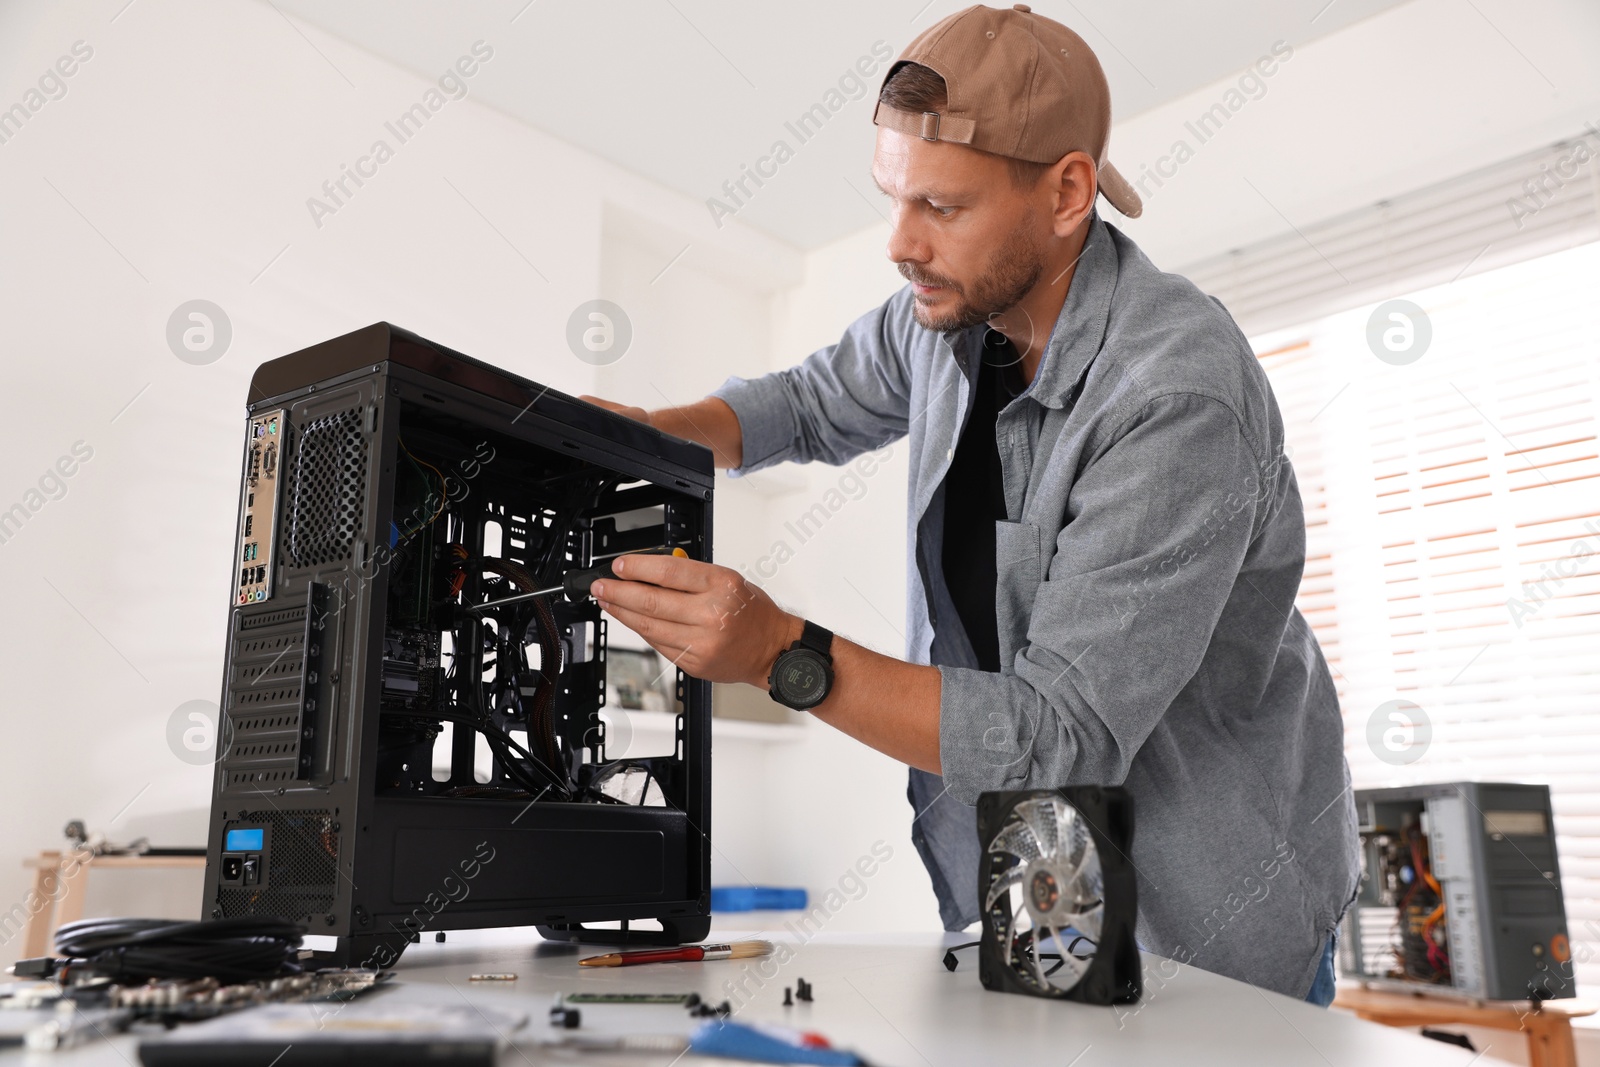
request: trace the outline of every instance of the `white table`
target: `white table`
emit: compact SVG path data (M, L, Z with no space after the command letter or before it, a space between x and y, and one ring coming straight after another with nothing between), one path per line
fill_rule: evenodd
M978 982L975 949L963 950L959 969L951 974L940 963L946 946L966 940L955 934L819 934L804 943L783 932L751 935L786 941L794 956L779 969L771 957L764 981L753 960L580 969L576 960L604 949L543 943L532 930L452 932L444 945L428 939L408 949L397 969L397 986L372 996L435 997L496 1007L519 1006L528 1013L523 1048L505 1051L503 1064L667 1064L671 1057L564 1054L552 1060L534 1048L534 1039L553 1035L546 1015L556 993L577 991L696 992L713 1003L733 999L739 1020L772 1022L824 1032L835 1045L855 1049L876 1065L944 1067L1144 1065L1318 1067L1390 1064L1425 1067L1490 1067L1502 1061L1300 1002L1185 966L1170 981L1150 980L1142 1004L1115 1008L1090 1007L985 991ZM583 1006L583 1033L687 1031L694 1021L679 1007ZM47 1055L6 1053L0 1062L121 1067L137 1063L135 1038L128 1035ZM815 1002L784 1008L783 993L800 976L813 983ZM470 974L515 971L516 984L470 983ZM731 1061L682 1057L681 1065ZM1151 955L1149 973L1163 962ZM744 978L746 994L734 991Z

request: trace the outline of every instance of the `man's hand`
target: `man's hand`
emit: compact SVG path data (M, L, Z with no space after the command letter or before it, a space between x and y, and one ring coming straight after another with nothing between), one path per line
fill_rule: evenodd
M771 667L778 654L799 638L803 621L779 608L766 593L730 568L669 555L625 555L616 558L612 568L619 578L597 580L590 588L601 608L639 635L656 650L692 677L715 682L742 682L765 688Z
M692 677L714 682L743 682L766 690L768 674L778 654L799 639L804 621L778 607L763 591L729 568L679 557L635 554L616 557L613 568L620 578L597 580L590 590L603 609ZM835 680L832 693L812 711L812 715L894 758L937 774L940 770L940 671L935 667L905 663L864 648L836 635L832 644Z
M742 429L735 413L723 400L713 397L686 406L665 408L654 411L610 401L588 395L581 395L579 399L650 426L666 434L702 444L712 450L715 467L736 468L742 464Z
M642 408L617 403L593 396L584 394L580 395L578 399L648 425L653 425L650 413Z

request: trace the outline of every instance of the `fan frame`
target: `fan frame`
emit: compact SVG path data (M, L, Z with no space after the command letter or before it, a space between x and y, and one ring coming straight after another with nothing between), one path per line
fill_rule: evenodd
M1130 858L1134 825L1132 798L1123 787L1071 786L1054 789L992 791L981 794L976 808L980 850L978 888L982 925L979 953L979 978L988 990L1102 1005L1138 1002L1142 991L1141 963L1136 940L1137 904L1135 871ZM1100 936L1094 956L1076 984L1068 990L1040 988L1014 971L1010 962L1011 944L1002 945L994 908L982 907L993 884L1015 864L1001 864L989 848L1020 804L1053 798L1061 800L1078 813L1088 828L1100 864L1103 889Z

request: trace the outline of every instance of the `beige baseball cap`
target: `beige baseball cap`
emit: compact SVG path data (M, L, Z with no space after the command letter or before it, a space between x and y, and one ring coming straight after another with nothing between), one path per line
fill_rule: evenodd
M1123 215L1136 218L1142 211L1141 197L1106 158L1111 116L1109 89L1098 59L1081 37L1060 23L1033 13L1027 4L1017 4L1009 10L976 5L945 18L915 38L889 69L889 77L904 63L924 64L944 78L948 100L943 112L912 113L878 103L873 123L929 140L962 144L998 155L1039 163L1053 163L1072 150L1083 151L1096 161L1099 192Z

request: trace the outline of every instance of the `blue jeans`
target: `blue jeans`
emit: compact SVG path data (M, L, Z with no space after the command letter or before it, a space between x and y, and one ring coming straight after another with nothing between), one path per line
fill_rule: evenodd
M1335 951L1338 938L1338 930L1336 927L1330 934L1323 951L1319 967L1310 990L1305 999L1310 1003L1326 1007L1333 1001L1335 994Z

